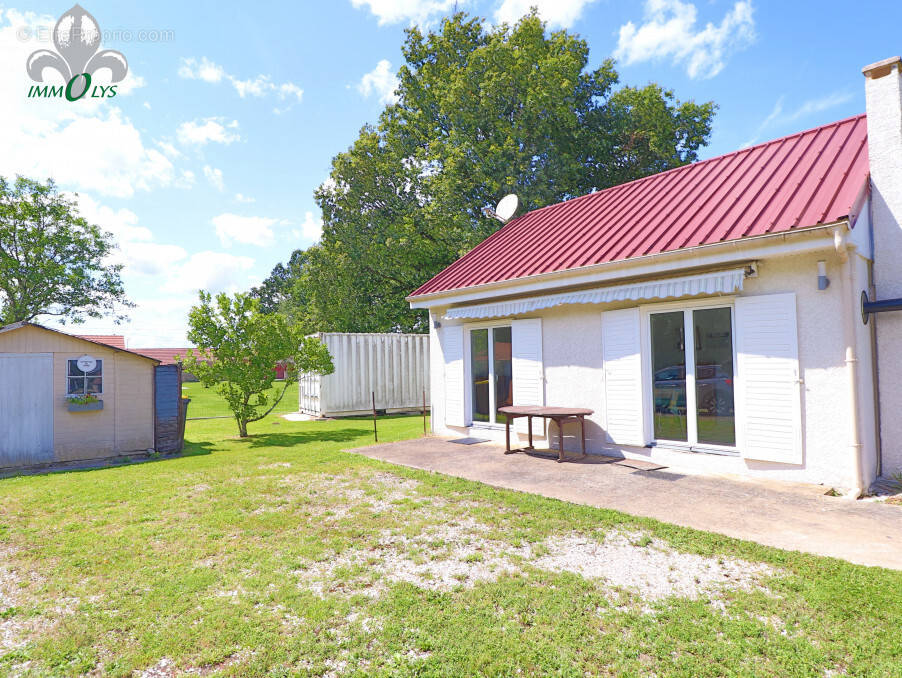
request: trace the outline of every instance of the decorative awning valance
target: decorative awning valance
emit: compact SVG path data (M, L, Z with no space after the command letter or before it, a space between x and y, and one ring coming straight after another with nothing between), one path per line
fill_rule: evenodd
M746 269L740 268L696 275L629 283L599 288L525 298L452 308L446 312L445 318L449 319L502 317L517 315L566 304L598 304L633 300L673 298L706 294L729 294L742 289Z

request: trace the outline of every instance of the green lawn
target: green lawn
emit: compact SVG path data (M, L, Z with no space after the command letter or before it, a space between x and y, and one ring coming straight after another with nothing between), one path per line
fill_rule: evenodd
M223 416L231 417L232 415L224 399L218 394L214 388L206 388L199 382L184 382L182 388L183 396L191 399L188 411L188 418L199 418ZM293 383L288 386L284 396L274 410L274 414L298 411L298 383ZM284 386L283 382L276 381L273 387L266 394L272 398L278 397Z
M191 670L192 674L250 676L328 675L439 676L499 675L720 676L900 676L902 668L902 573L772 549L715 535L388 465L339 450L372 442L371 421L288 422L272 417L251 426L251 439L234 439L234 422L226 419L189 422L187 456L103 470L0 479L0 675L139 675L168 676ZM380 441L417 437L422 427L418 416L381 419ZM598 553L628 566L597 577Z

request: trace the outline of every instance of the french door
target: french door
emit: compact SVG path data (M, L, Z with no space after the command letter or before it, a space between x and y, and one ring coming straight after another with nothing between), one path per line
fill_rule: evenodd
M653 312L649 317L653 411L653 435L656 440L687 445L691 447L734 448L736 444L734 396L734 352L732 307L724 306Z
M513 404L512 376L512 335L510 326L495 327L470 330L470 368L472 415L472 421L492 424L504 422L504 417L498 414L498 408Z

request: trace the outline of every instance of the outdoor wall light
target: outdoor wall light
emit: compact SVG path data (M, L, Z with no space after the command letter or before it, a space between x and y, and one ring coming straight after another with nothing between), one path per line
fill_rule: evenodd
M434 319L433 324L434 329L440 329L441 327L441 322L437 320L435 320Z
M822 260L817 262L818 280L818 290L825 290L830 285L830 281L826 274L826 261Z

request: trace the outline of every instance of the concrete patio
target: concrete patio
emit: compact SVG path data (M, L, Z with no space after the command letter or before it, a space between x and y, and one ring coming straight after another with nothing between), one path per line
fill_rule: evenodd
M828 487L707 475L686 475L669 468L652 470L647 463L592 456L559 465L551 456L529 453L503 454L503 448L491 444L459 445L442 438L431 437L354 449L355 453L393 463L482 482L497 487L533 493L576 503L611 509L785 549L836 557L861 564L902 570L902 507L825 496Z

